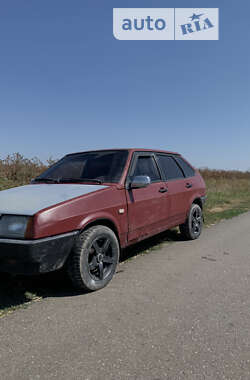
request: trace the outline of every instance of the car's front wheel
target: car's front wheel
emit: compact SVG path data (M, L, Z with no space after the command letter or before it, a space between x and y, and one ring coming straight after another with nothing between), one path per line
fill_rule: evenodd
M203 225L203 216L201 207L197 204L192 204L187 219L185 223L179 226L182 237L186 239L191 240L197 239L200 235L202 231Z
M94 291L102 288L107 285L114 275L119 258L119 253L120 249L118 240L114 232L109 227L98 225L89 228L81 234L79 236L73 248L67 264L67 271L75 288L82 290Z

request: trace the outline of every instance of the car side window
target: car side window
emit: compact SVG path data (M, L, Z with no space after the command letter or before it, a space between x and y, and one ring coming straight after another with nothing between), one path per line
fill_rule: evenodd
M185 161L180 157L175 157L175 159L178 163L182 169L186 177L191 177L195 175L195 172L193 168Z
M182 171L173 158L170 156L160 154L158 155L157 155L160 165L164 173L167 180L178 179L184 178L184 175Z
M138 156L133 176L141 176L139 175L149 176L152 182L155 181L160 181L161 179L159 171L154 160L152 156Z

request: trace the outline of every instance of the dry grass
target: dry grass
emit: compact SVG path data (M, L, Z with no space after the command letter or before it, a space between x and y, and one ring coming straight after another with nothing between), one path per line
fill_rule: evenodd
M231 217L237 215L250 209L250 172L228 171L203 169L200 171L206 183L207 189L207 201L205 211L205 219L207 224L214 223L222 219Z

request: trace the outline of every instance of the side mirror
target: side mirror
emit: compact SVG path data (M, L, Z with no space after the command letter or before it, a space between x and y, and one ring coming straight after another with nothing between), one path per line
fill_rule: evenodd
M140 175L142 176L137 176L133 177L130 184L130 188L134 189L139 188L143 188L148 186L151 182L150 177L148 176L144 176Z

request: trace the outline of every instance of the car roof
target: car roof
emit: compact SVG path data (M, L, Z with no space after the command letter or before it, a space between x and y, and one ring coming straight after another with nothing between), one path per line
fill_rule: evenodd
M83 151L72 153L67 154L67 155L71 155L87 153L93 152L118 151L128 151L132 153L135 152L150 152L165 153L169 154L180 155L179 153L171 151L164 150L158 149L139 148L111 148L109 149L101 149L93 150Z

